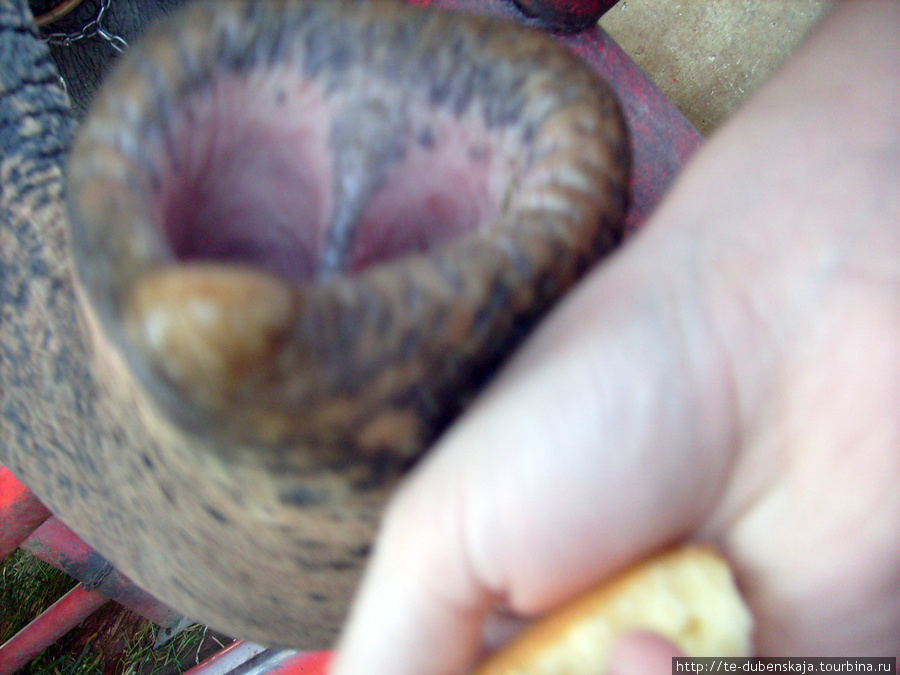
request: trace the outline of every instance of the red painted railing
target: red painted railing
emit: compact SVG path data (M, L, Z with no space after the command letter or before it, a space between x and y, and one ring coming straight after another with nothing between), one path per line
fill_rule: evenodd
M6 467L0 467L0 560L4 559L18 547L55 566L81 582L0 647L0 675L11 675L24 667L42 651L53 644L108 602L114 600L163 628L175 628L185 623L183 616L157 600L133 584L50 513L43 505ZM327 652L300 653L284 650L272 650L239 640L189 671L190 675L224 675L252 660L260 672L277 673L281 675L324 675L331 655Z
M51 516L50 511L21 483L13 475L7 468L0 466L0 560L6 559L39 526Z

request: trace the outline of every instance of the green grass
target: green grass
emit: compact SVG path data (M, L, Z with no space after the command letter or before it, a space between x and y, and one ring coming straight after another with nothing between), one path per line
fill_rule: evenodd
M216 635L206 627L198 624L189 627L161 648L153 649L156 638L156 627L148 623L148 627L131 641L121 659L122 665L121 675L179 675L228 644L228 640Z
M80 652L65 652L61 654L55 654L53 648L48 648L23 670L22 674L28 673L35 675L101 675L105 672L102 654L91 650L89 645L84 645Z
M0 643L4 642L69 590L76 585L76 581L54 567L35 558L22 550L17 550L0 564Z
M19 675L179 675L229 643L229 639L200 625L191 626L160 648L154 649L158 627L110 602L81 625L35 658ZM76 581L53 567L18 549L0 565L0 644L6 641L75 585Z

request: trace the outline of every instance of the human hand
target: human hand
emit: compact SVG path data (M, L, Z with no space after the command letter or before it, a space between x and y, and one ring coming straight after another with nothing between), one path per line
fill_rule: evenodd
M545 322L473 407L406 482L392 504L332 672L336 675L420 675L464 672L510 621L537 617L662 546L687 538L712 541L728 556L757 622L756 648L759 655L897 655L900 646L900 276L900 2L886 0L843 2L796 58L699 153L654 219L611 260L590 275ZM640 638L624 644L616 670L649 673L667 649Z

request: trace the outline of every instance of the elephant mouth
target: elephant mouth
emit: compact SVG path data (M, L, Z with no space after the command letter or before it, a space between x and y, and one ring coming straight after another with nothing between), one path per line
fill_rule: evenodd
M265 448L305 448L334 459L354 450L409 458L419 454L547 308L620 238L629 164L623 120L609 88L562 48L543 36L509 25L391 2L345 3L234 0L194 5L162 25L126 57L100 93L73 149L68 172L75 258L85 311L96 318L106 345L121 352L138 379L174 423L209 436Z
M406 94L384 83L377 91L328 94L316 79L276 71L245 77L232 76L210 83L208 90L187 99L167 122L165 134L169 144L155 170L157 225L179 261L215 261L259 269L291 283L313 283L359 273L374 265L412 254L424 254L469 233L488 231L497 223L529 153L520 138L486 126L475 114L465 119L433 107L427 100L413 101L385 115L386 101L400 99Z

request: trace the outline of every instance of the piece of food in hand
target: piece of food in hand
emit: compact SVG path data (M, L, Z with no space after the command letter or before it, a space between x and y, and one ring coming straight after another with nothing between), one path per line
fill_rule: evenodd
M475 675L603 675L607 670L609 657L618 639L625 634L637 631L653 632L667 638L688 656L707 656L728 657L749 656L751 652L752 617L739 593L727 563L713 548L705 546L688 545L666 552L628 570L538 622L509 644L486 660Z

